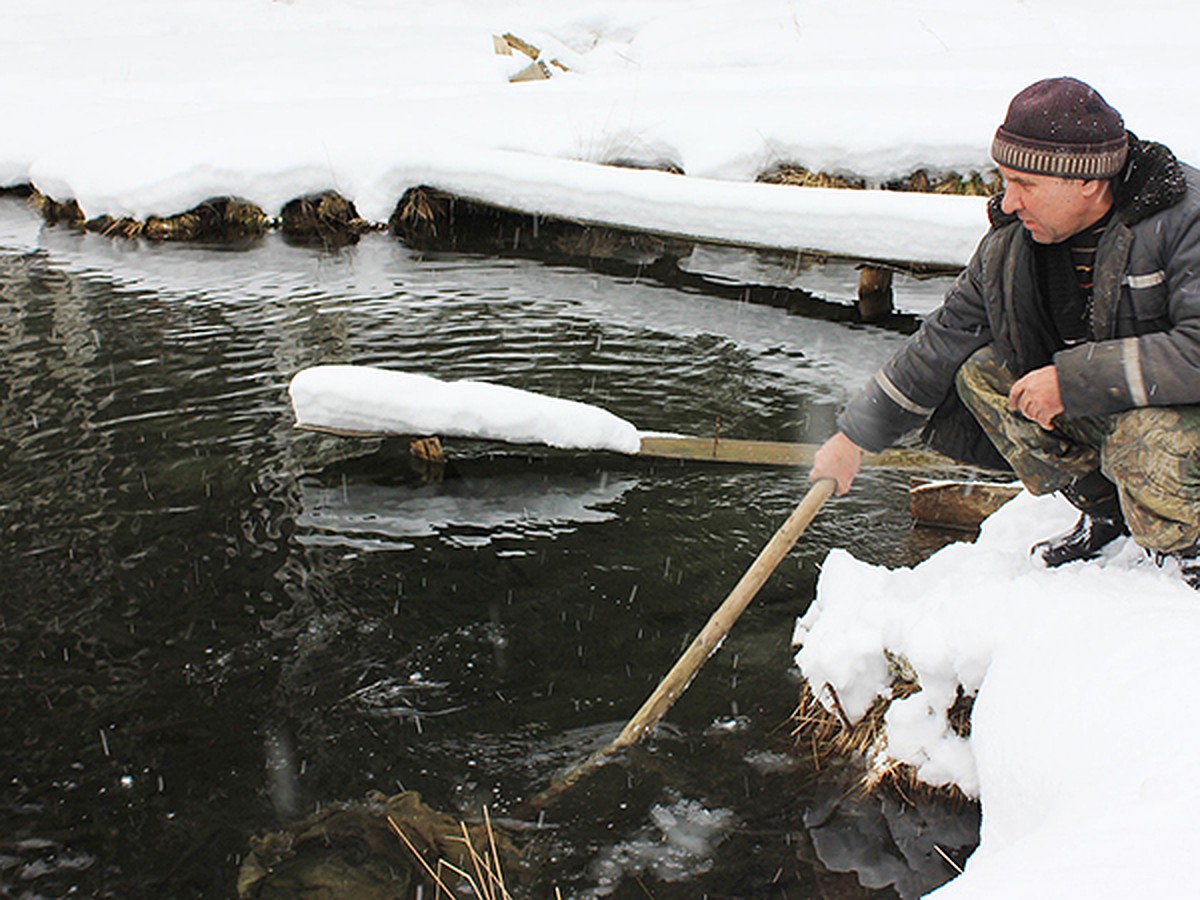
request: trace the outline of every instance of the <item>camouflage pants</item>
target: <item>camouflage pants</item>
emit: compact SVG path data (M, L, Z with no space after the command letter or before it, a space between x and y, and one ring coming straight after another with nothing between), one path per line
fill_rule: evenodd
M1142 407L1107 415L1071 419L1060 415L1050 432L1008 408L1008 393L1015 379L1002 364L990 345L976 352L958 371L955 383L960 397L1030 492L1039 495L1062 489L1075 479L1099 470L1117 486L1121 506L1132 535L1141 547L1166 553L1193 546L1200 537L1200 406Z

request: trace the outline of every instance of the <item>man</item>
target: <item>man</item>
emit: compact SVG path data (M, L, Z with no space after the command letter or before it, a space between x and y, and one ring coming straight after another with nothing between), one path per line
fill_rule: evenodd
M1049 567L1096 557L1108 542L1127 534L1159 560L1176 557L1189 584L1200 590L1200 211L1200 172L1177 161L1169 149L1127 133L1122 118L1093 88L1071 77L1038 81L1015 96L991 146L1006 188L988 204L991 227L940 307L841 413L837 433L817 452L811 478L832 477L843 495L857 474L863 450L880 451L920 424L927 444L963 462L1014 471L1034 495L1059 491L1081 511L1074 529L1034 545L1031 551Z

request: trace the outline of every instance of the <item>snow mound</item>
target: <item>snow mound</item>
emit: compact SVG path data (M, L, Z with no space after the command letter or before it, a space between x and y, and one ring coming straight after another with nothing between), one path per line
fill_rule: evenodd
M1059 498L1021 494L989 519L975 544L952 544L913 569L888 570L859 562L835 549L824 563L815 603L796 625L797 663L819 697L834 689L848 717L860 717L876 697L890 695L889 655L906 659L919 679L921 691L892 705L885 719L886 756L913 765L918 777L934 785L955 784L983 804L981 843L962 876L940 889L936 896L980 898L1178 896L1179 884L1174 865L1200 838L1194 812L1200 802L1200 784L1190 769L1200 737L1200 704L1193 686L1200 682L1200 597L1182 581L1172 563L1160 569L1129 539L1116 542L1100 559L1047 571L1027 554L1033 541L1072 525L1076 512ZM976 696L969 738L951 730L945 714L959 687ZM1165 865L1131 865L1132 860L1162 860Z
M325 365L300 370L291 380L289 391L298 424L303 427L353 433L477 438L524 444L540 444L563 449L591 449L638 453L641 438L635 425L599 407L491 383L466 380L447 382L426 376L365 366Z

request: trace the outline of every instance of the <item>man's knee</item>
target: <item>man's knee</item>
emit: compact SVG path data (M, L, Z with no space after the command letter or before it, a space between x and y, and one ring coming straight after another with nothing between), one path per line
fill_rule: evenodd
M1003 396L1006 402L1013 380L1001 361L993 346L989 344L976 351L960 366L955 376L955 386L960 398L971 408L975 408L974 400L983 400L990 405L994 405L996 396Z
M1120 488L1126 518L1137 542L1151 549L1170 551L1195 544L1200 531L1200 407L1145 407L1117 414L1103 452L1103 471Z
M1115 479L1139 476L1176 489L1200 495L1200 407L1141 407L1117 414L1114 418L1112 430L1105 442L1105 467Z

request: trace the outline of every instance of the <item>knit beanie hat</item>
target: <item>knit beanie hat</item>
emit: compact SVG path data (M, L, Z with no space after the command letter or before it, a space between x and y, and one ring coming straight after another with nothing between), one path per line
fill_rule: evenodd
M1071 77L1057 77L1037 82L1021 91L1011 101L1005 121L997 130L992 145L992 158L1002 166L1024 172L1068 178L1103 179L1116 176L1123 168L1128 150L1128 138L1121 115L1104 101L1100 94L1083 82Z

